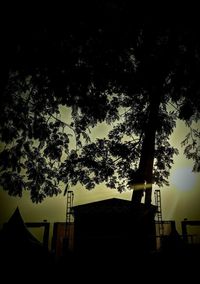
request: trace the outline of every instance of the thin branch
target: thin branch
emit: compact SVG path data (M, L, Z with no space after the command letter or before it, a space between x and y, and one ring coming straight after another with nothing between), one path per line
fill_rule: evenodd
M123 158L121 157L119 157L112 162L115 163L119 160Z
M131 106L130 108L123 113L118 116L121 117L127 114L132 108Z
M60 122L69 128L75 133L75 132L74 128L70 126L70 125L63 121L58 118L52 114L50 114L50 118L51 117Z
M134 148L139 144L141 139L137 139L139 140L135 143L134 144ZM119 160L123 158L121 157L116 158L113 162L114 163L115 163ZM128 141L129 144L132 144L134 142Z
M195 133L195 129L194 129L190 126L189 125L191 138L192 139L193 147L194 149L194 147L197 143L194 137ZM194 135L193 136L193 134L194 134Z
M170 102L167 103L172 106L175 110L179 112L179 110L175 105Z

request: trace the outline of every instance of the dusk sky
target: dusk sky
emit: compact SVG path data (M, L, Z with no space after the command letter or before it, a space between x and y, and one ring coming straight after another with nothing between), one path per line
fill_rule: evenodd
M192 161L187 159L183 154L183 148L180 147L180 143L184 138L188 130L186 128L183 122L178 121L176 129L170 139L172 144L179 149L179 155L174 157L174 162L169 179L170 183L169 187L165 186L161 188L161 194L162 212L163 220L175 220L178 231L181 233L181 222L185 217L189 220L200 220L200 208L199 204L200 200L200 173L192 173ZM18 205L25 222L39 222L45 219L49 222L65 221L66 207L66 197L61 194L55 198L47 197L42 203L36 204L32 203L30 199L29 192L25 192L22 198L9 196L6 191L0 190L0 225L7 221ZM74 205L115 197L122 198L130 200L132 193L131 189L121 194L114 190L108 189L103 184L90 191L89 191L79 184L71 189L74 193ZM108 126L105 124L100 124L94 131L94 136L103 137L108 130ZM153 204L154 202L154 195L152 195ZM154 189L158 189L158 187L154 185Z

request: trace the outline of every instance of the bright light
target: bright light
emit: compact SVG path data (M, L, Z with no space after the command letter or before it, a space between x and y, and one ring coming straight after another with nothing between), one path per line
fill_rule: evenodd
M195 186L196 178L194 173L193 173L191 168L187 167L183 168L175 169L171 176L171 184L175 186L178 190L182 191L186 191L190 190Z

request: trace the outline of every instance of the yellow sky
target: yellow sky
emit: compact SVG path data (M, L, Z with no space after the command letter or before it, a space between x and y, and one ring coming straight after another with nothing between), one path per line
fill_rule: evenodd
M188 220L195 220L200 219L200 173L191 174L190 172L192 168L192 162L183 156L183 149L180 148L180 141L182 141L186 132L184 123L178 121L176 130L170 139L173 145L179 148L180 154L175 157L170 177L171 185L168 187L161 188L161 199L163 220L176 220L177 229L181 234L180 227L180 223L184 218L188 218ZM53 198L48 198L40 204L33 204L29 197L29 193L25 192L22 198L11 197L4 191L0 189L0 225L7 221L18 205L25 222L39 222L45 219L52 223L58 221L65 221L66 205L66 199L63 195ZM99 185L93 190L89 191L79 185L78 185L70 189L74 191L74 205L85 203L108 198L116 197L130 199L132 194L131 190L121 194L114 190L108 189L103 185ZM99 136L104 134L106 129L104 124L101 124L96 131ZM180 184L188 183L188 186L182 190ZM176 174L176 170L179 170L178 174Z

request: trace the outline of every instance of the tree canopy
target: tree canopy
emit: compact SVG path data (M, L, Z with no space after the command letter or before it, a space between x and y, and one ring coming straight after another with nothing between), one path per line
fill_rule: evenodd
M21 21L16 21L16 15L8 25L3 38L5 62L2 68L0 118L1 122L0 131L1 146L0 161L1 170L0 184L9 194L21 196L24 189L29 190L33 202L40 202L47 196L53 196L61 192L60 183L64 183L66 187L75 185L79 182L89 189L102 182L106 182L107 186L121 191L133 184L150 184L155 183L161 186L168 183L168 178L174 155L179 152L168 141L175 127L177 118L184 120L190 129L183 143L186 156L194 160L194 171L200 171L199 144L200 131L192 127L192 122L199 122L200 106L200 79L200 33L198 25L193 21L189 22L182 18L172 21L161 13L157 18L152 15L134 16L134 9L128 1L96 1L86 5L74 1L56 19L54 14L32 16L26 14ZM104 121L112 127L108 137L91 141L91 128ZM70 117L68 122L64 116L62 109L69 109Z

